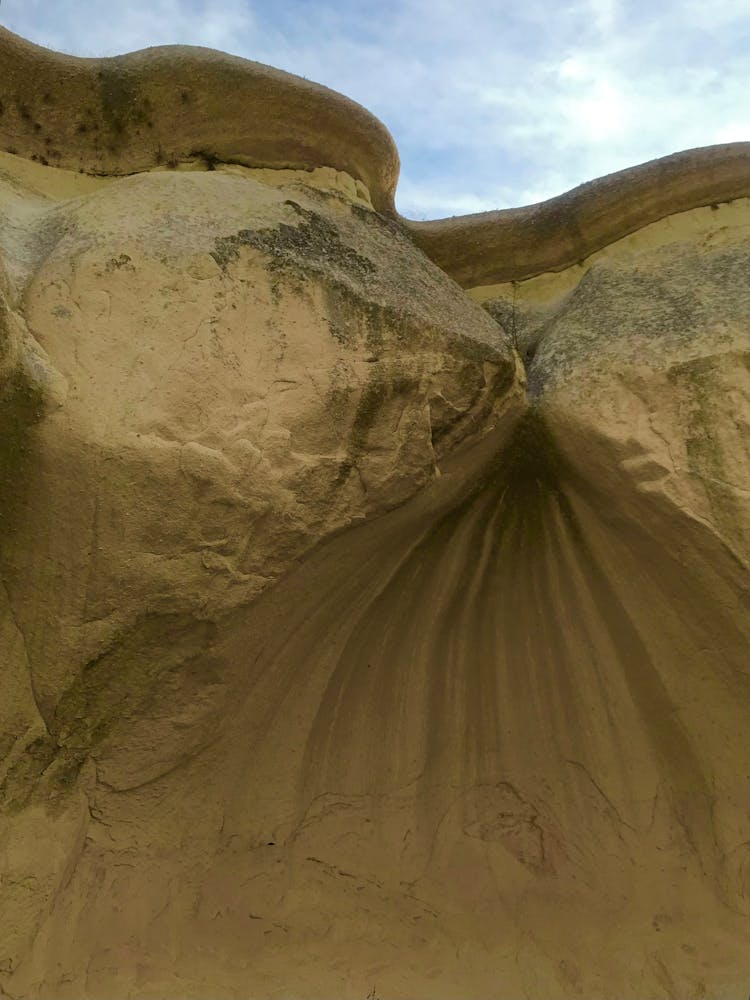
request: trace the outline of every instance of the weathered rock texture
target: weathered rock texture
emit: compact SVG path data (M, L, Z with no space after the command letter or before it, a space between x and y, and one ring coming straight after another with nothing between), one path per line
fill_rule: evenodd
M745 144L691 152L585 186L547 205L447 223L408 224L391 210L398 158L383 127L346 99L290 76L202 50L166 49L109 60L75 60L39 50L3 32L0 139L16 151L0 156L0 996L39 998L508 998L742 998L750 987L750 456L750 165ZM169 138L173 170L146 156Z

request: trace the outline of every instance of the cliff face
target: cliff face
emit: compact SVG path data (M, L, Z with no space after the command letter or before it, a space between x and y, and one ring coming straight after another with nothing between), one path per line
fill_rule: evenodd
M562 222L543 239L526 211L418 226L392 214L395 152L363 109L292 77L199 50L166 50L95 62L65 59L0 35L13 72L39 63L46 135L58 130L61 163L107 174L99 177L38 162L38 133L19 110L0 120L17 152L0 154L0 991L12 997L506 997L728 997L747 993L750 902L750 467L748 456L750 365L750 174L743 145L696 152L583 187L533 216ZM109 150L74 128L55 79L99 90L116 69L138 100L150 99L154 128L169 128L168 83L192 70L197 81L235 73L252 108L231 111L244 156L194 155L175 127L173 170L141 161L144 123L128 119ZM283 156L284 137L315 100L349 115L368 140L346 155L341 135L317 134L314 153ZM582 228L569 253L554 234L612 204L609 227ZM259 132L251 101L276 109ZM191 130L210 128L210 114L187 113ZM412 242L468 287L468 295Z

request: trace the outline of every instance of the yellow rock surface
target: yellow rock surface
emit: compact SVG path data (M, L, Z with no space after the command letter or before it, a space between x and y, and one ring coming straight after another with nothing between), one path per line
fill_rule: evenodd
M744 145L688 153L585 186L542 207L422 226L397 219L391 207L398 160L385 130L359 107L311 83L205 50L163 49L110 60L70 60L3 34L11 83L36 66L39 84L28 106L4 93L0 174L0 991L13 998L423 998L728 998L746 995L750 981L750 435L750 173ZM147 133L173 136L174 169L147 159ZM231 76L249 110L229 101L216 127L218 87ZM111 133L109 147L76 126L80 108ZM54 133L57 158L35 148Z

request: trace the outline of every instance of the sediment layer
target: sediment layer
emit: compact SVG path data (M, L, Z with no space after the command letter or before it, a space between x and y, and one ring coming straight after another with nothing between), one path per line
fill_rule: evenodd
M218 161L254 167L305 169L327 166L346 172L367 186L379 211L391 214L399 164L397 150L386 128L361 106L328 88L264 65L208 49L183 46L156 47L112 58L84 59L49 51L0 28L0 60L4 73L0 89L0 149L55 166L97 174L120 176L197 159L212 165Z

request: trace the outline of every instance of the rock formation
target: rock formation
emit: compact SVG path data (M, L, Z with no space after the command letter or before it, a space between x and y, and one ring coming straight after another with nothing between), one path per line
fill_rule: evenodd
M734 998L750 990L750 205L750 145L695 150L598 180L540 206L423 224L401 219L392 207L399 160L387 130L357 105L309 81L203 49L163 48L100 61L64 58L0 30L0 693L0 995L15 998L463 998Z

